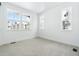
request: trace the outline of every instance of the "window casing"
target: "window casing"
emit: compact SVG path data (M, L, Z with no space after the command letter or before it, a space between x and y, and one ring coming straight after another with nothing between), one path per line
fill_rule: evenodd
M8 30L29 30L30 26L30 16L25 15L18 12L12 9L7 9L8 18L7 16L8 22Z

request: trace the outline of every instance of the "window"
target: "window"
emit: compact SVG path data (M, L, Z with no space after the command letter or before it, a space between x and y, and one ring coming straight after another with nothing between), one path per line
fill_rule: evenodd
M28 30L29 30L30 20L30 16L23 15L22 18L22 28Z
M44 16L41 16L40 19L40 29L43 30L44 30L45 24L45 20Z
M71 15L72 12L70 11L72 11L71 8L65 8L62 13L62 24L63 30L71 30L72 28Z
M8 30L25 30L29 29L30 21L30 16L23 15L20 13L16 11L11 9L7 9L8 13Z

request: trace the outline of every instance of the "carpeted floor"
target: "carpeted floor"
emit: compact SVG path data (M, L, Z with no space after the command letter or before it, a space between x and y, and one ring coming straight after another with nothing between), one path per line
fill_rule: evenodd
M55 42L50 40L46 40L41 38L33 38L35 39L22 40L24 41L17 42L14 44L7 44L0 46L0 56L78 56L79 55L79 51L77 52L73 52L72 49L74 47L60 43ZM78 48L78 50L79 50L79 49Z

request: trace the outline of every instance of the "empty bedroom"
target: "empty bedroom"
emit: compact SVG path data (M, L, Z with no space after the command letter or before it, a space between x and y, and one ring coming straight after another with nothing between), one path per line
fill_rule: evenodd
M0 56L79 56L79 2L0 2Z

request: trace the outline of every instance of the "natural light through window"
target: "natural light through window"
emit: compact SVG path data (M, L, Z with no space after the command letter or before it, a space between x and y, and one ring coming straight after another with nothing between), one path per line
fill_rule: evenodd
M30 16L24 15L16 11L11 9L7 9L8 19L8 30L29 30L30 26Z

